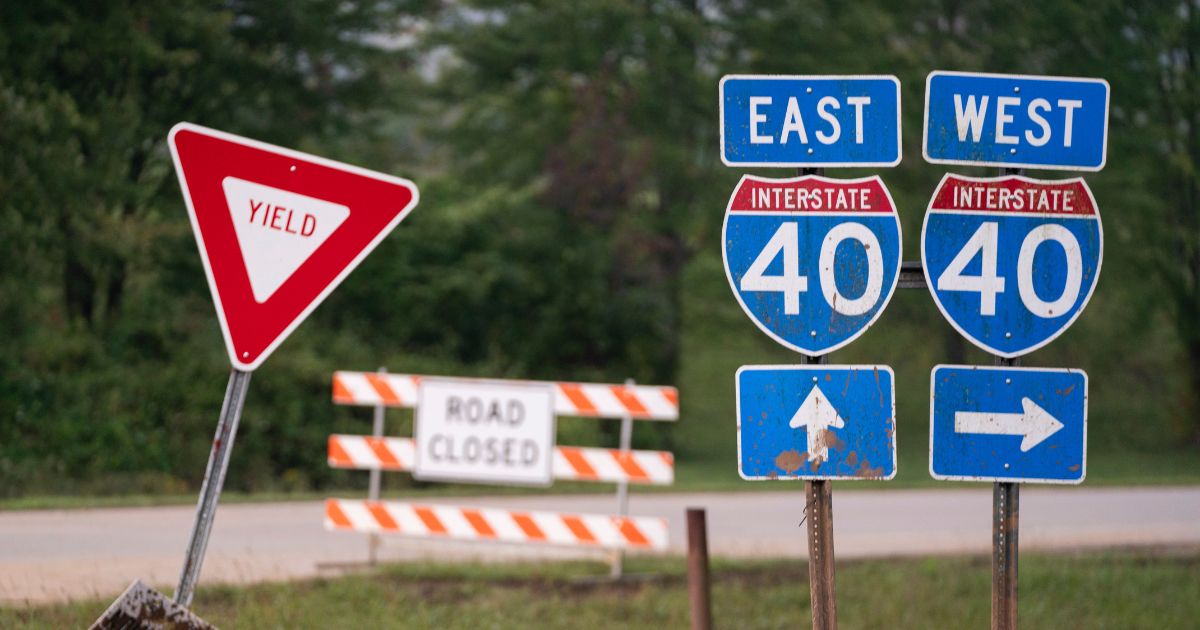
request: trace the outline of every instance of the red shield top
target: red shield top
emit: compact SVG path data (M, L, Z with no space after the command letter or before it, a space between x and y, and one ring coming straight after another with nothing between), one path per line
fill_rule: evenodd
M418 203L418 189L410 181L187 123L180 123L170 131L169 144L233 367L247 371L255 369Z
M1038 180L1016 175L993 178L976 178L947 174L937 188L931 201L929 210L966 211L1005 214L1035 214L1051 216L1067 216L1094 217L1098 214L1095 201L1090 190L1081 178L1054 181Z

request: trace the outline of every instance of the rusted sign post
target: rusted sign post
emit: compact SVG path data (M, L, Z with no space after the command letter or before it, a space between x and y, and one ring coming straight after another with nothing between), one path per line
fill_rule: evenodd
M833 529L832 483L828 480L806 481L806 511L805 515L807 526L810 596L810 604L813 626L817 630L833 629L837 627L836 577ZM807 364L825 364L825 356L804 357L803 362Z
M894 375L886 365L824 366L827 354L854 341L879 318L898 286L902 263L901 224L892 198L881 178L832 179L824 177L825 167L896 166L901 160L900 83L894 76L729 76L720 81L722 161L729 166L798 167L798 178L773 180L745 174L729 200L722 232L723 263L734 296L749 318L773 340L802 355L800 365L744 366L736 374L739 475L748 480L805 480L811 611L814 629L837 627L831 480L836 479L892 479L896 473ZM862 389L869 380L875 386L869 393Z
M1017 628L1018 542L1019 508L1019 496L1020 484L1012 482L996 482L993 489L992 619L991 626L994 630L1008 630Z
M1017 628L1017 613L1019 502L1020 484L1012 482L995 482L993 489L993 518L992 595L992 616L991 627L995 630L1008 630Z
M1017 629L1018 607L1019 512L1019 483L1005 481L993 483L993 500L992 615L991 626L993 630L1013 630ZM994 356L996 366L1015 367L1020 365L1020 358L1009 358ZM1022 169L1001 168L1000 175L1022 175Z
M712 626L710 597L711 591L706 523L706 514L704 508L688 508L686 512L688 553L687 557L688 575L688 587L691 621L691 629L696 630L710 630Z
M992 556L992 609L991 630L1013 630L1017 629L1018 609L1019 509L1019 484L1011 481L1001 481L993 483ZM1006 367L1016 367L1020 365L1020 357L1010 358L994 355L994 365ZM1000 175L1022 175L1021 169L1000 168Z
M946 72L936 71L927 76L923 152L928 162L1000 167L999 178L975 178L946 174L931 197L922 228L922 263L933 300L948 322L966 339L994 356L994 366L935 366L931 374L930 411L930 474L937 479L993 482L991 628L1009 630L1017 628L1020 483L1081 483L1085 475L1087 376L1080 370L1019 368L1020 357L1053 341L1080 316L1096 286L1103 256L1103 236L1097 203L1083 179L1035 180L1021 176L1021 168L1099 171L1106 160L1109 85L1101 79Z
M807 519L810 595L813 627L819 630L837 628L836 583L835 574L832 509L832 482L827 480L806 481Z

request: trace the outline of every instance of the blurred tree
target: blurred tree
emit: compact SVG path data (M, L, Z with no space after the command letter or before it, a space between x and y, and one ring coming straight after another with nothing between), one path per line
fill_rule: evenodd
M488 272L470 274L475 299L448 285L446 298L478 321L442 331L457 336L465 329L477 329L460 350L462 360L478 359L478 352L498 353L504 362L528 374L619 379L630 376L664 383L674 381L679 343L679 276L697 244L691 240L698 219L716 217L719 209L698 206L713 195L715 125L696 124L715 116L708 20L693 2L484 2L461 2L439 19L425 43L440 61L433 97L442 104L438 134L460 190L435 211L485 225L475 246L507 254ZM524 273L523 282L505 282L505 275ZM439 279L454 275L454 269L438 268ZM483 207L480 198L508 201Z
M1185 0L1024 2L919 0L771 4L732 0L426 1L250 0L47 2L0 3L0 329L9 334L0 357L0 493L17 493L60 477L94 491L109 473L143 475L148 491L165 478L198 481L222 390L225 354L163 140L172 123L189 120L414 178L422 186L422 205L284 346L256 379L231 477L231 487L303 486L338 481L318 455L330 430L361 430L352 412L328 407L328 370L376 368L499 376L676 382L685 357L692 375L714 390L728 379L681 353L684 307L718 360L773 346L731 307L719 260L721 214L739 172L718 163L717 82L724 73L894 73L902 80L905 161L884 175L901 211L909 260L917 257L922 212L942 169L922 162L919 140L925 75L932 69L1101 76L1114 86L1108 168L1088 177L1104 210L1108 262L1092 304L1070 332L1029 360L1086 367L1097 376L1093 437L1137 435L1143 448L1159 448L1171 439L1157 418L1175 413L1177 437L1200 441L1200 255L1197 6ZM929 362L987 360L938 317L928 299L895 299L880 327L845 352L864 361L891 355L914 389ZM728 395L685 393L688 434L712 433L697 444L728 446ZM900 403L905 418L926 412L923 393Z
M208 300L163 139L174 122L189 120L292 146L354 127L356 114L387 101L387 74L406 72L411 59L372 40L381 33L400 33L406 24L402 10L422 2L317 0L300 1L75 2L50 0L0 4L0 239L6 246L0 254L0 327L12 334L0 361L0 416L0 473L25 461L53 460L76 477L94 469L174 468L172 433L185 432L177 417L198 412L182 384L200 368L219 365L219 344L192 346L198 335L211 342L211 309L199 306ZM39 452L35 444L56 444L49 453Z

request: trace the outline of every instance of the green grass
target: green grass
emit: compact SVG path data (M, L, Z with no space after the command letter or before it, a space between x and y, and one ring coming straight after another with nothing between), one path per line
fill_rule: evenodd
M201 587L193 610L223 628L492 628L515 627L564 628L683 628L688 626L687 590L682 559L631 560L627 565L637 578L614 584L602 578L608 567L594 563L557 563L526 565L419 565L390 567L371 573L336 578L240 587ZM1173 553L1117 552L1083 555L1026 555L1021 558L1019 616L1023 628L1192 628L1200 617L1200 550ZM839 620L844 628L987 628L990 608L990 571L987 557L859 561L839 563L837 578ZM800 561L743 562L717 561L713 568L713 609L716 628L801 628L810 625L806 566ZM108 602L90 601L56 606L0 609L0 627L60 628L84 627L104 610Z

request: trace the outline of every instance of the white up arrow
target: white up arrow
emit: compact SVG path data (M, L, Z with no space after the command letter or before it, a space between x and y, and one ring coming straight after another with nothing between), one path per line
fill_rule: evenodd
M1022 400L1023 413L955 412L955 433L970 433L1024 436L1019 449L1023 452L1028 451L1064 427L1062 423L1026 396Z
M844 428L844 421L818 386L814 386L789 423L790 428L807 427L807 448L809 461L825 461L828 457L828 428Z

